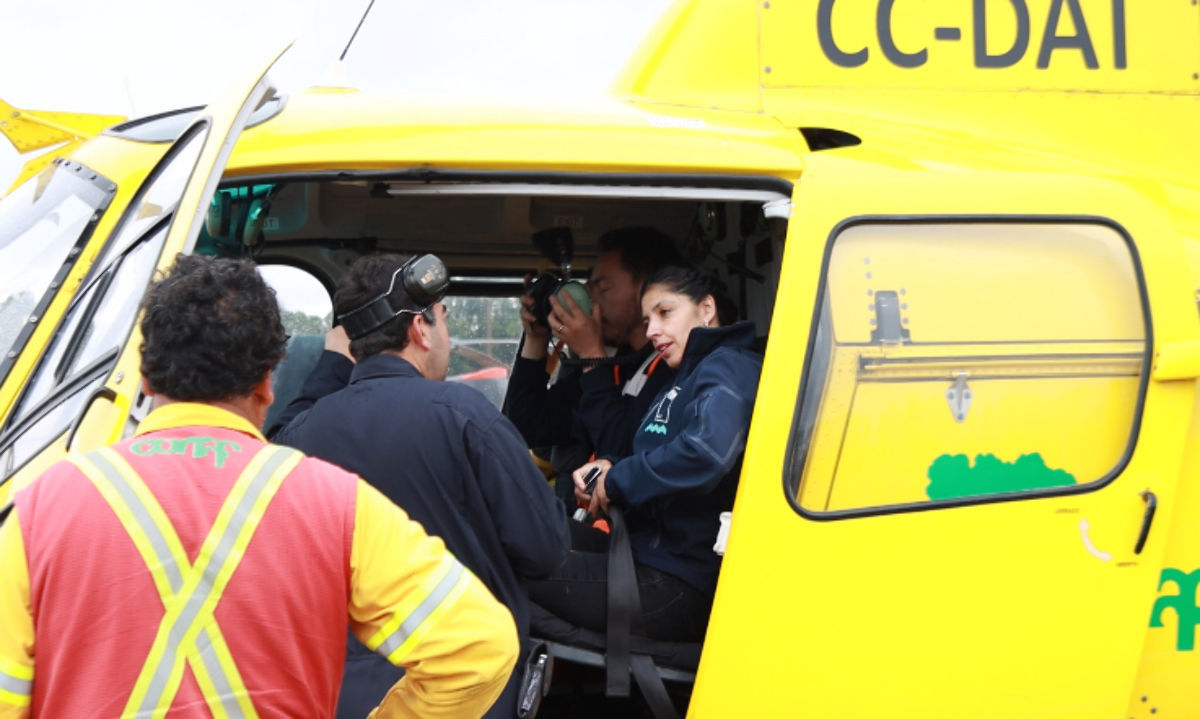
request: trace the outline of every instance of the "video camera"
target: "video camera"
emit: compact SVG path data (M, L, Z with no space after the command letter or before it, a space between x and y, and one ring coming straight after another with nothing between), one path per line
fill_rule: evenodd
M539 252L558 268L543 271L527 284L525 290L535 300L531 310L538 324L549 327L548 318L553 309L549 298L557 296L560 303L566 304L562 295L567 292L584 313L591 313L591 297L583 284L571 279L570 263L573 256L573 236L569 227L556 227L534 233L532 240Z

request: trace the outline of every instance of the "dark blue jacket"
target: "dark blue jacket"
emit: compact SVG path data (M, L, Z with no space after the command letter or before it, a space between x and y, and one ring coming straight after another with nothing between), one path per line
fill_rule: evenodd
M291 411L311 403L272 439L351 470L388 496L431 534L442 537L450 551L484 583L514 614L522 640L528 637L529 601L522 579L547 576L562 564L570 545L564 509L531 459L519 433L479 391L458 383L427 380L408 361L392 355L374 355L353 366L347 387L337 389L351 363L336 353L325 352ZM516 703L503 696L488 716L505 716ZM364 691L348 670L344 690ZM395 677L383 676L381 697Z
M637 395L624 394L624 390L643 362L654 350L648 342L642 350L624 352L618 356L615 377L613 365L603 365L585 373L575 367L563 367L555 384L547 388L549 377L545 369L545 361L517 357L509 383L505 403L507 414L531 448L574 443L582 444L584 458L591 452L607 457L626 457L631 452L634 431L658 391L672 381L675 372L664 363L656 363ZM576 467L557 468L568 472Z
M627 509L626 516L635 563L645 564L682 579L711 597L714 593L721 558L713 552L721 512L732 509L763 359L754 348L755 334L753 323L744 322L721 328L696 328L691 332L674 384L660 393L644 417L633 440L633 455L616 463L606 477L605 488L610 500Z

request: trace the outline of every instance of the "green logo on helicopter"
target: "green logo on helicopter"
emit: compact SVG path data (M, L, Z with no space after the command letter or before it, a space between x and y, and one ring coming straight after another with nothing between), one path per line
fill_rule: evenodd
M1200 569L1187 574L1171 567L1162 570L1158 587L1160 591L1167 582L1175 582L1177 594L1160 596L1153 604L1150 627L1164 627L1162 619L1164 610L1169 609L1173 610L1177 619L1177 631L1176 646L1178 651L1193 651L1195 644L1195 627L1200 621L1200 609L1197 605L1197 587L1200 582Z

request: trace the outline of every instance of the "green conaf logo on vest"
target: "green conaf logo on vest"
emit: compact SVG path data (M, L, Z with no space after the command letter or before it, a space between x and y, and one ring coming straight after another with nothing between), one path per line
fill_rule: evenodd
M230 452L241 452L241 446L235 442L206 436L193 436L179 439L146 439L133 443L130 449L134 454L144 457L159 455L172 455L189 456L193 459L203 459L212 455L215 468L222 468Z

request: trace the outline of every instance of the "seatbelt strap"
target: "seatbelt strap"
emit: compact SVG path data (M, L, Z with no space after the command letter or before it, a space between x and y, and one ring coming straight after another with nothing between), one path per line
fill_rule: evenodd
M632 672L642 692L643 697L656 719L678 719L678 713L670 699L663 681L651 657L643 654L632 654L630 658Z
M606 697L627 697L630 693L630 647L634 614L641 623L641 610L635 612L634 603L640 604L636 577L629 538L622 511L618 507L609 504L610 532L607 572L606 680Z
M609 505L611 531L609 545L607 590L608 616L606 645L606 696L630 696L630 673L636 680L646 702L656 719L678 719L678 714L674 707L653 661L648 655L631 653L631 641L633 636L645 637L644 621L630 541L623 513L619 507Z

